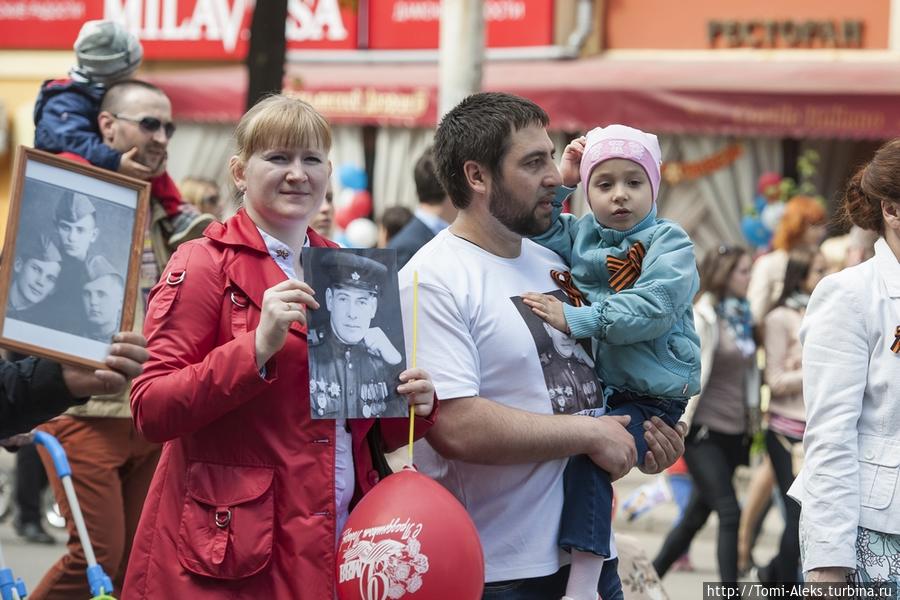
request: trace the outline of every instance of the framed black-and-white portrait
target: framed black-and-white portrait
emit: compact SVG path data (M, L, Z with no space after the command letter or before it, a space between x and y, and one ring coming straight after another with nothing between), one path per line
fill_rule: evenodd
M118 331L131 329L133 323L142 245L149 200L149 184L86 164L78 163L30 148L19 147L14 170L13 186L0 270L0 345L22 353L45 357L71 364L103 369L112 336Z
M308 335L311 413L313 418L349 418L402 417L408 414L407 400L395 390L400 383L399 376L406 364L395 250L360 249L304 248L302 258L306 282L314 289L321 308L308 312Z

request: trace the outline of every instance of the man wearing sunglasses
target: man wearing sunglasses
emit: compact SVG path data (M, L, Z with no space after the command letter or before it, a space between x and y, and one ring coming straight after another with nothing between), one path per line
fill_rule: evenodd
M50 152L75 155L96 166L140 179L169 178L155 165L147 165L148 157L138 146L114 148L104 142L98 128L98 115L110 90L121 84L133 81L128 79L142 61L142 48L137 38L118 23L111 21L89 21L84 24L75 44L77 64L70 72L70 78L46 81L42 86L34 109L35 147ZM171 185L172 194L157 194L168 219L161 224L170 251L181 242L201 236L204 229L213 219L200 213L192 206L183 202L175 187ZM131 120L144 131L151 134L162 129L170 140L175 129L170 116L167 121L151 115L137 115L130 108L112 112L117 119Z
M98 561L112 577L115 588L120 590L134 531L159 455L159 446L143 440L132 424L128 390L118 395L97 396L41 427L60 441L69 456L73 482L78 490L87 527L91 534ZM167 215L163 206L166 201L182 202L174 183L165 171L168 145L174 132L171 104L164 92L149 83L129 80L110 86L101 103L97 124L104 144L120 153L134 149L133 158L151 171L151 214L149 230L145 237L139 285L141 289L135 309L135 331L142 329L146 295L156 282L169 255L166 233ZM81 593L84 583L85 558L71 520L67 518L70 534L68 553L52 566L32 594L41 599L70 598ZM63 513L67 515L68 507L62 487L55 479L52 484ZM42 455L43 464L49 469L50 457Z

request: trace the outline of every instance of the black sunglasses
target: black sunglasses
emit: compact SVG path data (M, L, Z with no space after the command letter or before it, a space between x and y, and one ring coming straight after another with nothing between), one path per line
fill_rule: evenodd
M120 114L113 114L114 118L128 121L139 124L140 128L146 132L151 134L157 132L163 126L167 138L172 138L175 132L176 128L175 124L172 122L163 123L160 119L153 117L144 117L140 119L124 116Z

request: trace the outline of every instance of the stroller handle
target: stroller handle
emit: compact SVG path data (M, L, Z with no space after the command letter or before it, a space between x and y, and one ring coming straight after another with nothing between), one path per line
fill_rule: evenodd
M56 471L59 478L71 476L71 470L65 452L60 444L55 437L42 431L33 431L34 443L44 446L51 456Z

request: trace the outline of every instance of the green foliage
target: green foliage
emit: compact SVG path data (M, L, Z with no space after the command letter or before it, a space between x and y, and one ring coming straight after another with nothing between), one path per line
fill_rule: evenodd
M778 187L778 200L785 202L798 195L813 197L824 203L824 198L819 194L812 180L817 173L820 156L818 152L809 148L801 154L797 159L796 168L799 178L799 182L792 178L786 177L781 180Z

